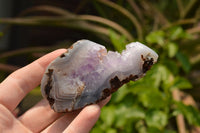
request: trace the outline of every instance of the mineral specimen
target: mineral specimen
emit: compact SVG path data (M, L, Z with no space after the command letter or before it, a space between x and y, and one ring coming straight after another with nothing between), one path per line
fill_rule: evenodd
M101 45L88 40L80 40L71 46L68 51L50 63L50 65L48 66L41 82L41 87L42 95L48 100L51 107L57 112L69 112L80 109L87 105L91 104L96 103L104 99L114 92L120 87L131 80L134 81L144 76L145 74L157 60L158 56L155 52L146 46L138 42L128 44L125 50L120 53L111 51L107 51L105 47Z

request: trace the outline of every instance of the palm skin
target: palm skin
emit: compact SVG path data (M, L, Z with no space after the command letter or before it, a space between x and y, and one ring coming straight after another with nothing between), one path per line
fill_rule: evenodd
M40 132L57 133L62 132L69 133L67 132L74 133L88 133L94 125L98 119L100 114L100 108L104 105L109 101L110 97L103 101L98 104L90 105L86 107L80 111L76 111L71 113L57 113L53 111L50 107L48 103L45 99L42 100L22 115L17 118L13 115L14 110L23 98L33 89L39 85L46 67L47 67L50 62L63 53L66 52L66 49L60 49L46 55L42 57L30 64L16 71L7 77L0 85L0 132L6 133L7 132L13 133L18 132L16 133Z

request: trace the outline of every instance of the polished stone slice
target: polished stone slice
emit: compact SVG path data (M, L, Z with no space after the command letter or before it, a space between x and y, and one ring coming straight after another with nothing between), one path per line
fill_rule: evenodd
M52 108L57 112L69 112L80 109L87 105L91 104L96 103L104 99L114 92L120 87L131 80L134 81L144 76L144 75L151 67L157 60L158 56L155 52L146 46L138 42L131 43L127 45L125 50L120 53L111 51L107 51L105 47L101 45L88 40L80 40L71 46L66 53L63 54L50 63L46 70L46 71L41 82L41 88L42 94L49 102Z

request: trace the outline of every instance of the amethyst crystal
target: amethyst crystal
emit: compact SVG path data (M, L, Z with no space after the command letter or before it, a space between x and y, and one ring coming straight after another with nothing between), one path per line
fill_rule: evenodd
M146 46L138 42L128 44L125 50L120 53L111 51L107 51L105 47L101 45L88 40L81 40L72 45L72 46L68 51L56 59L48 66L41 82L41 88L42 94L49 102L52 108L57 112L68 112L80 109L87 105L91 104L96 103L104 99L114 92L120 87L131 80L134 81L144 76L147 70L149 70L153 64L157 61L158 55L152 50Z

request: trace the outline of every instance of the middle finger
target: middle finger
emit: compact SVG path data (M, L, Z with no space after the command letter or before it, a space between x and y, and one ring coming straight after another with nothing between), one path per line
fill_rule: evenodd
M65 115L58 119L43 131L43 133L48 132L53 132L51 133L57 132L61 132L65 130L68 126L74 119L78 114L80 111L80 110L78 111L77 111L70 113L66 113ZM102 107L106 104L107 104L111 97L110 95L109 97L102 101L97 104L101 107ZM97 111L96 109L97 112L94 112L94 114L98 114L98 109ZM81 111L82 112L85 108L82 110ZM86 110L89 109L88 107ZM89 114L88 117L90 117Z
M54 123L61 123L63 122L61 121L65 121L65 124L66 124L66 121L71 122L74 118L80 111L76 111L71 113L67 113L64 115L64 113L57 113L53 111L49 105L48 101L45 99L43 99L33 107L26 112L21 116L18 119L28 128L32 131L35 132L39 132L49 126L56 126L58 125ZM109 96L109 97L97 104L101 105L99 106L101 107L103 106L110 100L111 96ZM66 129L66 125L65 125L64 126ZM59 117L63 116L62 118ZM58 121L55 120L59 119L58 120ZM61 127L62 124L60 124ZM49 124L53 124L51 125ZM55 121L57 122L54 122Z
M30 109L23 114L23 115L18 118L24 125L32 131L34 132L38 132L42 130L54 121L63 115L63 113L57 113L53 111L49 105L48 101L44 99L43 99Z

